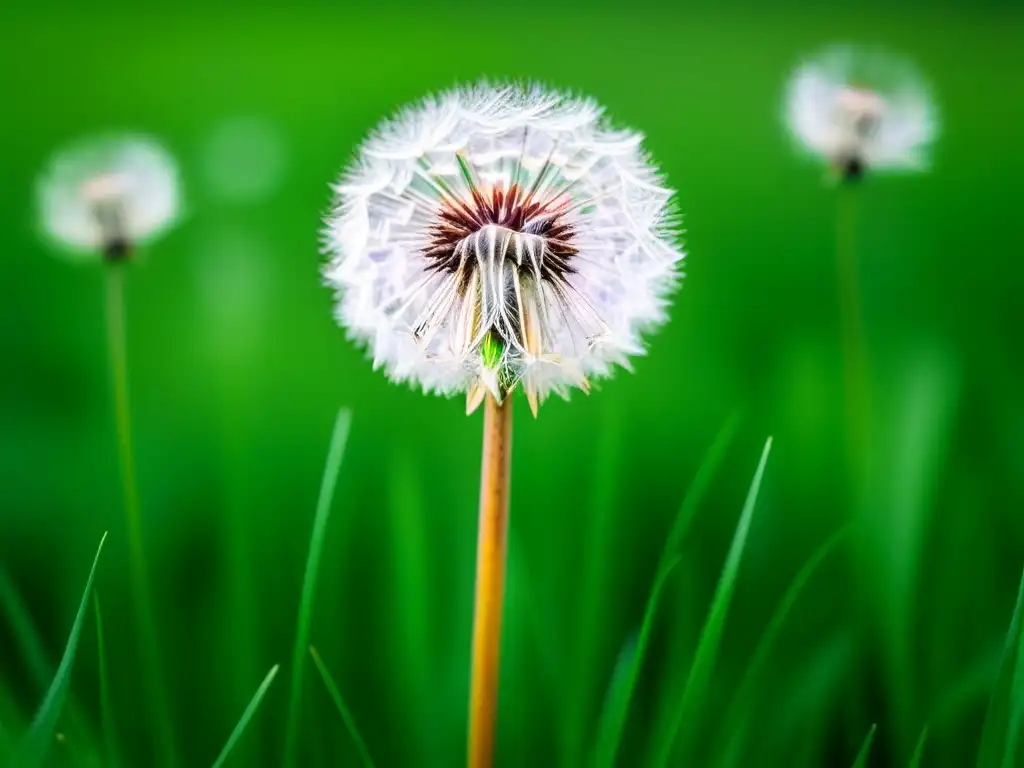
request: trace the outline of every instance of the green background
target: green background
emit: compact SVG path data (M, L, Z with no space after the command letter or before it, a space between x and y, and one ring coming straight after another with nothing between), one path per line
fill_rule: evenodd
M352 409L351 431L328 530L310 637L332 672L378 766L454 766L464 759L481 418L448 401L389 384L331 321L331 295L319 282L318 230L332 182L370 126L406 100L478 76L531 78L594 95L618 122L642 129L686 216L687 276L666 328L650 338L650 354L585 396L546 402L537 420L516 400L511 534L499 732L500 765L587 766L617 657L635 641L661 552L682 499L715 436L735 412L741 418L663 594L617 764L641 767L686 674L765 437L775 437L712 680L685 726L687 764L759 766L850 766L871 724L878 723L872 765L906 765L922 727L931 726L924 766L973 765L1024 561L1024 358L1021 354L1022 40L1024 13L1010 5L716 6L407 5L354 9L325 5L141 8L136 5L25 3L0 11L0 229L3 233L0 374L0 563L7 586L0 616L0 726L15 736L33 714L60 658L100 534L111 531L97 574L120 753L129 766L160 766L128 589L128 564L104 330L102 266L68 262L39 236L34 183L53 152L78 137L115 128L156 134L180 160L187 209L180 225L146 251L128 274L128 350L145 536L179 766L210 766L266 670L284 665L230 764L280 766L301 580L327 444L338 407ZM835 260L836 192L786 135L781 117L785 80L802 57L841 41L876 43L912 59L929 79L942 121L930 174L869 177L858 192L857 244L870 362L876 469L861 505L845 490L843 393ZM53 764L84 764L101 742L95 629L88 618ZM819 545L850 520L855 527L816 572L790 612L769 662L739 703L747 728L724 727L738 681L786 588ZM306 663L299 765L358 765L358 755L316 672Z

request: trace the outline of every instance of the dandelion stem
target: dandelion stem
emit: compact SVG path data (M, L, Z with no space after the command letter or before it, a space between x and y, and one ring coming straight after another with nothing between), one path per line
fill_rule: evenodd
M847 445L851 490L854 498L858 498L862 490L861 484L866 467L870 409L868 397L868 378L866 346L861 308L856 249L856 182L846 182L838 190L837 231L837 247L840 317L843 358Z
M510 396L500 405L489 395L485 404L474 617L469 725L468 764L470 768L490 768L494 761L499 675L499 648L506 559L510 477L512 406Z
M106 298L108 345L112 368L116 425L130 560L132 590L140 637L140 648L150 696L155 710L157 747L165 766L175 766L174 743L170 728L169 708L160 672L158 647L142 539L140 506L135 476L128 386L124 294L124 264L109 259L106 266Z

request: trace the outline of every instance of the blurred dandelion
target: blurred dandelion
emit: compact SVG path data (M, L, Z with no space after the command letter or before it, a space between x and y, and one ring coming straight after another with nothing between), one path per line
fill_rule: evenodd
M159 653L141 530L141 515L134 467L126 342L123 265L135 255L137 247L165 232L177 219L180 201L177 168L171 156L154 140L134 134L86 139L55 155L37 185L42 225L47 235L70 253L106 262L107 345L111 362L116 425L133 587L149 692L154 704L159 752L166 764L173 765L175 760L166 695L159 667Z
M869 171L922 171L928 167L928 154L938 130L937 113L923 78L910 63L881 51L836 45L798 67L791 79L786 97L786 116L790 132L810 152L828 161L831 173L841 182L837 202L837 257L841 328L843 349L848 453L854 495L858 493L866 470L870 445L870 376L861 308L856 249L856 184Z
M907 62L879 51L868 51L846 46L836 46L799 66L790 81L786 101L786 115L790 131L808 151L826 160L845 181L857 181L868 169L887 170L924 170L928 164L928 152L937 132L937 119L930 94L921 75Z
M511 394L521 386L533 413L551 392L566 397L572 388L588 391L591 379L607 376L644 350L642 335L665 321L668 296L679 280L683 253L676 240L678 222L673 196L643 150L639 132L611 128L597 103L534 87L482 84L430 97L384 122L363 146L338 185L324 235L331 259L324 274L338 295L337 319L394 381L416 383L428 392L466 395L467 413L486 401L485 411L470 712L470 766L486 766L492 762L498 681L498 648L505 563L510 473Z
M110 136L83 141L56 155L38 185L43 229L53 240L75 254L100 257L113 261L127 258L134 247L156 237L175 222L179 209L179 189L176 166L165 150L150 139L137 136L114 137Z

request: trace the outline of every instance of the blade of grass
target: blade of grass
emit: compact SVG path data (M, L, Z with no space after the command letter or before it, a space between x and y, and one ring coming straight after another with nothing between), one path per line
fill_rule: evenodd
M274 664L256 691L214 763L212 768L222 768L229 755L244 732L279 670L279 665Z
M928 734L928 727L925 725L921 733L912 756L908 768L920 768L924 752Z
M659 599L669 573L680 560L676 553L721 464L726 452L734 437L741 419L738 411L733 413L720 430L703 458L676 514L656 569L654 583L648 597L639 641L627 676L623 678L617 695L606 699L606 706L600 717L596 752L598 765L612 765L622 737L633 692L645 651Z
M93 592L93 603L97 635L97 649L100 695L101 720L106 761L111 768L115 768L121 763L117 748L117 740L110 693L105 641L98 591Z
M559 763L576 766L584 763L584 751L587 747L587 731L595 714L594 704L601 682L594 673L599 666L599 660L611 650L601 629L615 607L609 602L610 580L615 574L607 567L615 545L619 506L616 501L620 487L618 465L623 443L624 421L621 411L613 400L605 403L593 458L593 480L589 488L588 523L579 534L582 538L581 572L574 579L580 588L571 603L578 610L572 628L575 638L571 641L572 653L567 655L561 688L568 700L560 707L566 718L564 726L559 729L564 741Z
M713 599L707 618L701 632L694 658L678 705L667 729L656 740L655 765L663 766L668 764L681 729L685 726L683 743L687 745L693 721L691 715L705 695L716 661L719 643L722 635L762 479L772 444L772 438L768 437L746 499Z
M41 640L29 613L16 588L5 571L0 567L0 605L9 622L16 642L19 648L22 662L28 670L33 680L41 687L48 685L52 675Z
M431 659L436 658L433 628L431 618L436 613L431 610L432 602L429 538L422 494L412 458L404 453L393 464L392 479L388 492L391 552L391 573L394 579L393 624L391 653L397 667L405 671L397 680L393 693L396 702L418 702L430 699ZM412 721L408 735L415 752L427 763L425 752L434 732L427 720L410 708L406 713Z
M99 560L107 534L104 533L99 543L63 656L51 685L26 735L23 747L23 765L29 766L41 763L53 741L55 729L70 686L71 675L80 635L84 622Z
M303 580L294 647L284 758L285 768L292 768L295 764L295 756L298 727L298 713L301 697L303 664L308 637L319 567L330 510L351 422L351 413L342 407L337 414L330 442L319 494Z
M1006 640L998 674L985 719L977 763L978 768L997 768L1001 765L1011 730L1014 692L1014 681L1019 660L1022 637L1021 632L1022 612L1024 612L1024 574L1021 581Z
M358 731L354 719L345 704L338 688L333 679L315 648L311 646L309 652L338 711L359 753L365 768L374 768L374 764L371 758L365 742Z
M832 534L812 555L793 580L774 612L753 653L741 680L737 687L720 729L721 739L728 744L732 744L741 730L740 720L744 717L743 706L752 700L752 690L757 680L763 678L763 672L787 617L809 580L831 552L851 529L847 526Z
M46 689L50 685L55 671L49 661L39 632L16 588L7 573L0 567L0 610L8 617L21 658L28 670L33 683L41 689ZM73 696L69 696L64 706L70 732L76 743L84 743L87 730L81 710Z
M1019 628L1015 664L1015 668L1008 708L1009 719L1007 723L1007 731L1003 753L1002 768L1014 768L1020 764L1017 759L1018 744L1024 715L1024 628Z
M606 701L605 708L600 720L595 765L610 768L614 766L615 760L642 662L653 628L655 615L664 586L672 571L679 562L680 556L673 557L656 577L646 608L638 639L628 655L622 656Z
M866 768L867 766L871 748L876 729L876 724L872 724L853 764L852 768Z
M663 569L668 561L677 551L696 513L706 495L712 480L717 473L727 450L734 438L741 419L741 414L735 411L722 427L702 461L683 499L666 542L659 564L659 570Z

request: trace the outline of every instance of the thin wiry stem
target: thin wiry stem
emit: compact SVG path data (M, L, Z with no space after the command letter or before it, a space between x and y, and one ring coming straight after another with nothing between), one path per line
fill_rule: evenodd
M866 469L870 412L867 350L862 316L856 252L856 183L846 182L838 190L837 245L840 316L843 356L847 449L852 489L855 499L862 491L862 483Z
M485 405L474 618L469 723L468 768L489 768L494 764L499 680L499 653L507 548L508 513L510 493L512 398L505 398L500 406L492 396L487 396Z
M176 762L168 701L160 669L160 659L141 530L141 514L135 475L128 382L124 298L124 264L108 260L106 268L106 298L108 345L112 368L116 427L130 560L132 590L140 638L139 643L148 690L154 708L157 748L164 765L172 767Z

